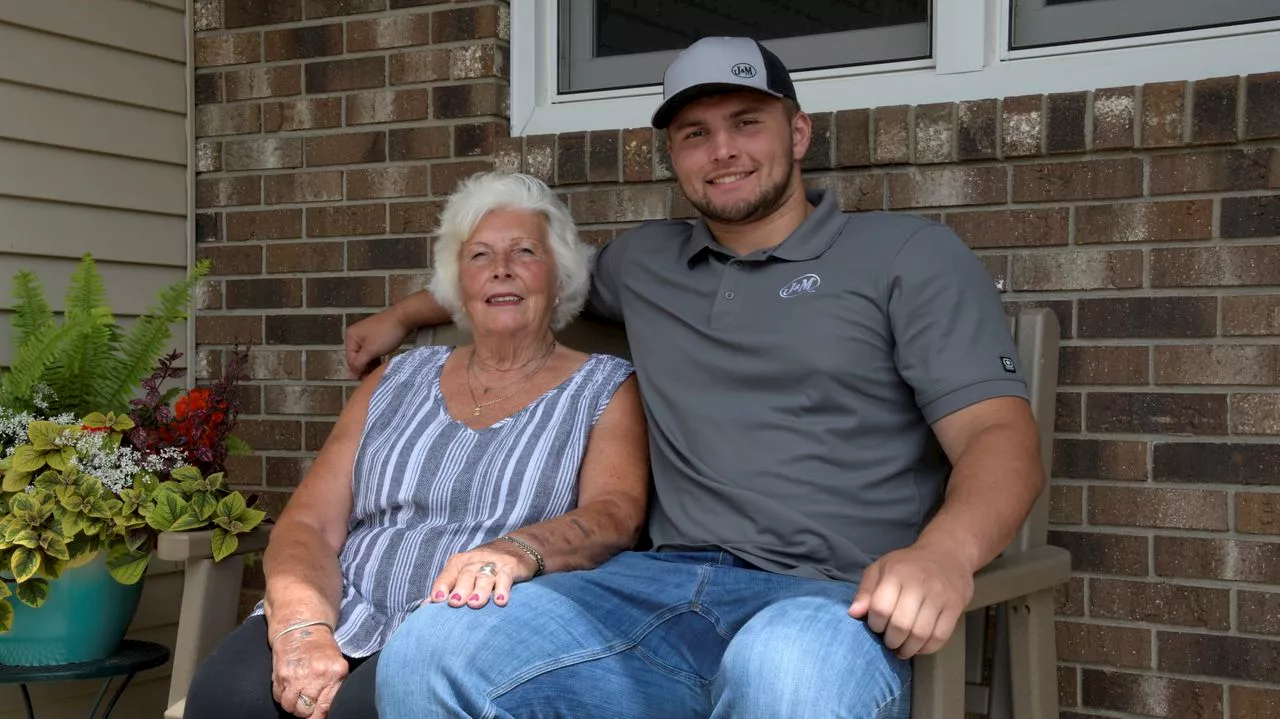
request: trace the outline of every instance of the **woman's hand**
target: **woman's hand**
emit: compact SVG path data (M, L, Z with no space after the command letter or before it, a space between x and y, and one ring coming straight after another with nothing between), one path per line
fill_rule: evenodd
M285 711L306 719L324 719L340 685L347 675L349 667L330 631L321 625L300 629L281 636L272 649L273 659L272 686L273 696Z
M507 548L508 542L498 540L454 555L448 560L434 582L428 600L433 603L446 602L453 607L466 606L477 609L486 605L491 597L497 607L505 606L509 600L512 585L531 578L536 570L537 564L529 555L513 545Z

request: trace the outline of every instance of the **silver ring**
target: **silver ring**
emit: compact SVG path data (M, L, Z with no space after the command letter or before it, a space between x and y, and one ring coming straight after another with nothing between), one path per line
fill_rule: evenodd
M487 562L481 566L477 572L477 574L491 576L496 576L497 566L495 562Z
M314 707L314 703L311 699L304 695L300 693L298 697L298 703L302 705L306 709L310 710Z

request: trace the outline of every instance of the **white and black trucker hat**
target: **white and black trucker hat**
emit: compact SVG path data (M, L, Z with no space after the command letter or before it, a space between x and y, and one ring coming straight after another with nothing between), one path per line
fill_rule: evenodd
M787 69L780 59L757 41L749 38L727 37L707 37L697 41L681 52L668 67L664 76L664 100L652 116L652 125L659 129L666 128L674 117L685 104L707 93L729 91L737 89L751 89L781 98L798 99Z

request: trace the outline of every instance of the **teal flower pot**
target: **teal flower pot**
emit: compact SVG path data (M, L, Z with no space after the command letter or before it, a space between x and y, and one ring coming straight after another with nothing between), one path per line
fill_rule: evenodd
M47 600L39 609L32 609L13 596L8 599L14 608L12 630L0 634L0 664L16 666L43 666L100 660L113 655L126 632L136 611L144 582L124 586L112 578L106 567L105 554L100 552L88 563L65 570L58 579L51 580Z

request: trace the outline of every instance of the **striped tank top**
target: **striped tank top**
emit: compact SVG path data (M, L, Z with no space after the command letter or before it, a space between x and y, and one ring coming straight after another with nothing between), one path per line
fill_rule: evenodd
M393 357L371 397L368 416L353 468L353 512L339 561L344 583L335 638L344 655L361 658L379 651L394 630L427 594L433 580L450 556L489 541L506 532L560 515L576 506L579 471L590 432L619 386L634 370L627 360L595 353L574 374L518 412L478 431L454 419L445 407L439 374L453 348L430 345Z

